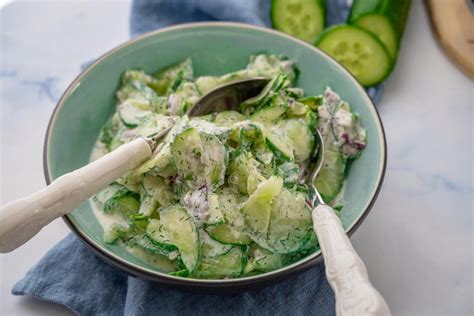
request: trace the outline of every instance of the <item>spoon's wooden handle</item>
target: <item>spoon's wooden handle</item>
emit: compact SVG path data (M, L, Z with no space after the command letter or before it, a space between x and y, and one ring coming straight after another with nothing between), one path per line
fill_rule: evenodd
M151 148L145 139L139 138L131 142L123 145L114 151L83 167L58 178L45 188L27 197L12 202L0 208L0 253L10 252L30 239L46 225L55 219L71 211L104 187L124 174L128 171L137 167L151 155Z
M314 225L314 229L319 241L323 255L326 267L326 275L329 282L335 293L336 301L336 314L340 316L345 315L390 315L389 309L384 299L369 281L367 271L363 262L356 252L351 243L342 226L340 219L337 217L332 208L326 205L319 205L313 210L312 215Z

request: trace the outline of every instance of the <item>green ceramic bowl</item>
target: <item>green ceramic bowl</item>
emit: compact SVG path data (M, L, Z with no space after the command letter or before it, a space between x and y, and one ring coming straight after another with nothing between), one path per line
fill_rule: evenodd
M229 23L196 23L176 26L149 33L126 43L107 53L76 78L61 98L51 118L45 141L44 154L45 177L48 183L65 173L87 164L92 148L101 128L114 111L115 104L114 93L118 87L122 71L131 68L141 68L151 73L191 56L194 63L196 75L219 75L240 69L246 65L249 55L261 52L269 52L287 56L295 61L301 71L297 84L309 95L320 94L327 85L331 86L342 98L350 103L352 109L359 113L368 135L368 145L359 159L352 164L345 193L346 204L341 213L344 227L350 235L362 222L374 202L382 184L386 161L386 146L383 127L376 109L363 88L342 66L316 48L301 41L272 30L243 24ZM320 251L284 268L256 276L224 280L199 280L170 276L142 262L118 246L105 244L102 239L103 230L93 215L90 204L86 202L63 218L75 234L93 250L107 261L133 275L172 285L188 288L204 287L239 288L270 282L307 269L321 259Z

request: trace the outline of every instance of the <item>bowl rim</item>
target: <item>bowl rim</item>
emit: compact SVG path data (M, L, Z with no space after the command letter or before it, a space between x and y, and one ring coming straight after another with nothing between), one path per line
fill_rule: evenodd
M49 164L49 152L51 135L58 113L68 98L80 84L81 80L96 66L116 52L145 39L163 33L184 29L192 29L198 27L226 27L240 29L249 29L282 37L309 48L322 57L327 59L348 76L359 91L376 118L376 126L379 131L382 157L379 167L377 187L372 192L370 200L365 208L352 224L345 230L349 237L355 232L367 216L374 204L381 189L385 176L387 160L387 147L386 136L379 112L363 87L348 70L333 58L314 46L284 33L264 27L244 23L232 22L194 22L174 25L146 33L129 40L105 53L81 72L66 89L55 106L47 127L43 148L43 165L45 180L48 186L52 181ZM196 279L173 276L147 268L136 265L122 258L94 241L71 220L68 215L63 215L63 220L75 235L96 254L109 263L122 269L134 276L174 286L188 286L193 288L230 287L251 285L271 282L303 271L313 266L323 258L320 250L301 260L276 270L254 276L231 279L208 280Z

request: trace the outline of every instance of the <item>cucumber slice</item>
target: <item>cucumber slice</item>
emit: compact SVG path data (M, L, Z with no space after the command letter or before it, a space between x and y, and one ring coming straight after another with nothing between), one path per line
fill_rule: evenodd
M377 14L367 14L359 18L351 23L355 25L369 31L378 37L379 40L384 44L392 59L395 59L398 51L398 45L397 40L394 29L389 20L385 16Z
M133 128L141 124L151 116L150 104L147 100L137 99L128 99L118 105L118 111L120 118L125 125L130 128Z
M103 207L104 203L110 199L119 192L126 189L125 187L121 185L116 183L112 183L101 190L96 194L92 197L93 201L97 203L101 208L103 211Z
M185 114L188 110L194 106L201 96L196 86L193 82L185 82L178 86L175 92L169 95L167 105L168 103L168 108L169 112L173 115L181 115Z
M124 240L128 238L130 233L130 227L115 223L114 224L104 229L103 239L105 243L112 244L119 240Z
M185 208L176 205L172 205L160 211L160 220L152 219L148 225L146 234L154 243L167 249L177 248L180 254L181 260L188 271L192 273L196 268L199 262L201 245L200 244L199 234L195 223L193 217L189 215Z
M285 82L285 86L293 82L297 79L299 72L298 68L296 66L294 61L289 59L285 57L269 54L259 54L257 55L252 55L247 66L245 71L248 78L255 77L263 77L272 78L276 76L281 73L286 74L288 80Z
M220 242L224 244L237 245L247 245L252 243L252 241L248 235L230 225L226 224L221 224L223 225L213 226L206 229L210 236L215 240Z
M149 216L156 210L159 205L158 201L157 201L151 196L147 194L146 190L142 187L140 191L140 207L138 213L142 215Z
M299 99L298 101L306 105L311 109L315 111L317 111L318 107L322 104L323 98L322 94L317 96L310 96Z
M304 120L302 119L288 119L284 121L281 124L287 135L290 140L291 140L294 151L294 156L295 162L302 162L310 158L314 145L314 136Z
M253 271L266 272L278 269L285 265L284 255L277 253L273 253L261 247L254 243L250 246L249 253L249 257L246 265L244 269L244 274L247 274Z
M223 255L227 253L232 249L232 245L224 244L211 238L205 230L200 230L199 235L202 243L201 250L201 258L211 258Z
M254 159L252 154L245 151L243 151L229 163L227 173L229 174L228 181L230 185L237 187L238 191L244 194L248 193L247 189L247 185L248 179L250 174L257 170L259 163Z
M199 265L193 275L198 278L212 278L237 277L241 274L244 266L245 260L244 253L240 247L234 247L229 251L223 255L212 257L203 257L200 261Z
M273 198L280 193L283 183L283 179L273 176L259 185L257 189L243 205L241 210L248 228L252 234L259 236L266 236L270 219Z
M206 227L206 230L212 238L224 244L241 245L246 245L252 242L246 233L243 232L244 228L244 218L240 211L241 196L230 189L226 188L221 190L217 194L220 208L225 220L225 224L222 224L214 226Z
M121 88L117 91L116 95L119 102L123 102L128 99L139 99L146 100L153 104L157 104L162 101L154 90L151 88L144 82L137 80L131 80L126 83L122 84Z
M305 244L308 233L312 231L312 225L311 212L306 203L304 195L296 193L292 193L288 190L283 188L273 201L273 206L271 210L270 220L267 237L267 244L273 252L282 253L289 253L297 251ZM265 248L262 244L261 246Z
M104 213L109 213L116 212L121 213L127 216L137 213L140 208L140 198L139 194L129 191L127 188L123 187L114 193L110 198L105 201L103 205L103 209Z
M291 162L284 162L276 167L276 174L284 180L284 186L289 188L293 188L299 181L300 175L300 169L298 165L298 164Z
M290 140L286 134L277 128L266 128L263 132L265 139L265 143L277 158L289 161L294 161L294 149Z
M142 182L142 186L148 196L150 196L159 203L160 206L166 206L176 201L173 193L169 185L164 178L160 177L156 177L151 175L145 175Z
M323 32L317 41L316 46L333 57L351 72L360 83L364 86L372 86L378 84L390 74L393 66L390 56L385 47L373 34L356 26L346 25L339 25L330 28Z
M273 0L272 3L271 16L273 28L303 40L309 43L313 44L324 28L325 22L325 0Z
M200 135L202 152L201 157L201 161L204 166L204 170L199 171L201 172L204 171L206 182L210 188L216 188L220 186L224 183L226 168L228 161L228 152L226 148L219 140L216 136L208 134L201 133Z
M170 176L175 172L172 169L172 165L171 144L165 143L161 149L154 153L152 157L135 170L131 172L136 176L140 176L146 173L149 173L155 176L161 176L166 177Z
M376 35L386 47L394 61L397 56L400 43L404 30L411 2L411 0L354 0L348 20L350 24L356 25L369 31Z
M126 243L130 246L134 246L139 247L153 254L158 254L164 256L166 256L168 259L173 260L179 255L178 251L174 250L172 251L166 250L154 244L153 243L147 235L136 235L128 241Z
M218 225L224 223L224 216L222 212L220 203L219 202L219 198L217 194L211 194L213 193L209 194L208 195L209 210L208 211L209 215L205 225L209 226Z
M285 73L278 73L265 87L257 96L253 97L242 102L240 106L241 112L248 115L259 109L264 107L270 103L272 98L279 94L277 93L286 87L290 84L288 77Z
M288 108L289 107L285 104L277 104L277 105L266 107L259 110L250 116L250 120L257 122L258 122L265 124L271 124L275 122L281 118L286 112Z
M218 126L210 122L199 120L194 120L192 119L189 124L189 126L194 128L201 133L203 133L213 135L217 137L220 141L224 143L227 139L232 130L230 127Z
M240 113L235 111L222 111L224 112L219 112L216 116L214 120L214 124L221 126L230 127L232 127L235 123L246 120L246 117Z
M160 95L164 95L176 90L179 85L184 81L191 81L193 78L193 70L192 59L188 58L180 63L170 66L155 74L154 76L156 80L152 87Z
M197 187L206 183L204 172L203 174L204 166L201 161L202 151L200 135L197 130L193 128L190 128L177 135L171 146L172 161L179 176L186 182L187 182L190 188Z
M323 157L324 157L323 165L316 180L316 187L321 195L323 199L326 203L330 203L338 194L342 186L344 180L345 162L340 152L328 149L325 149Z

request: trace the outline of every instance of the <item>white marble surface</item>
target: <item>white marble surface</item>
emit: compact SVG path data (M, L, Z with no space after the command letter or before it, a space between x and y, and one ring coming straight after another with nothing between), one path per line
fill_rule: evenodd
M389 152L388 166L384 187L370 215L351 240L366 263L373 282L385 297L394 315L472 315L473 267L473 168L473 124L474 88L472 81L458 71L443 54L432 37L425 10L421 1L414 1L397 67L386 84L384 97L379 107L386 128ZM0 204L32 192L44 186L42 166L42 150L43 138L49 117L60 94L78 73L80 65L128 39L128 23L129 3L125 1L79 2L28 2L12 3L0 11L1 42L0 85L0 167ZM14 283L56 242L68 233L68 229L61 220L57 220L39 233L33 240L13 253L0 256L0 315L58 315L70 313L65 308L33 299L11 296L10 291Z

